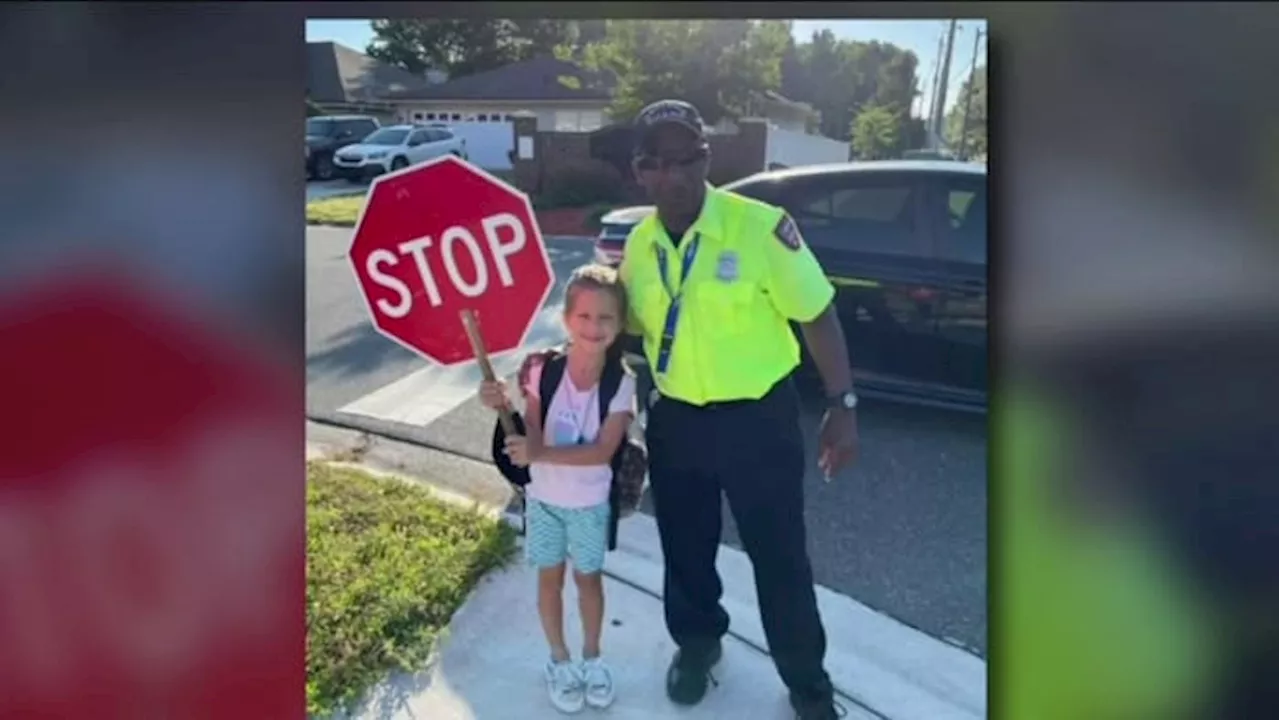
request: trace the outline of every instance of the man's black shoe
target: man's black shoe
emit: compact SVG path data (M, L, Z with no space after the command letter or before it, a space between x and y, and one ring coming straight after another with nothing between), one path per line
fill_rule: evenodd
M798 701L793 694L791 701L796 712L796 720L838 720L845 717L847 712L843 706L831 699L812 701Z
M687 652L683 649L677 650L668 669L666 681L667 694L673 702L683 705L694 705L701 701L706 694L708 681L715 683L709 672L720 661L722 654L722 645L718 641L704 652Z

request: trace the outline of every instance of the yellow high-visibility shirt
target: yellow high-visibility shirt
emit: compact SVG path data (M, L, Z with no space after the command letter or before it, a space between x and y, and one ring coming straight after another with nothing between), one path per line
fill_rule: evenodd
M722 401L759 399L799 364L800 346L788 321L809 322L821 314L831 302L836 292L789 216L780 208L708 186L703 210L676 247L654 213L639 223L628 236L619 272L629 298L628 331L640 337L658 390L668 397L696 405ZM663 336L674 293L681 301L665 372L658 372ZM681 283L682 268L689 246L697 242L687 278ZM665 253L665 268L659 265Z

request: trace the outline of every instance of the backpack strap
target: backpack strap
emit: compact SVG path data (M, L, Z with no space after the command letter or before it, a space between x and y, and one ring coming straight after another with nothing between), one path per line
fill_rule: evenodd
M550 404L562 380L567 364L566 356L559 351L551 350L544 354L544 359L539 380L540 427L545 428Z
M623 377L629 372L621 358L609 357L603 369L598 396L599 410L599 423L602 428L609 413L609 407L621 384ZM609 495L610 517L608 532L607 549L612 551L617 549L618 526L620 518L621 502L619 488L617 482L611 482ZM625 435L610 461L610 468L616 473L623 448L628 441Z
M598 396L599 400L599 423L602 428L609 413L609 407L620 386L625 370L621 362L606 362L601 376Z

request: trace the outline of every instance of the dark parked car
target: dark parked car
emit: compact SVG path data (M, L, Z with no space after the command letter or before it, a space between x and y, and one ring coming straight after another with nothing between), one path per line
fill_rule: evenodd
M352 116L319 116L308 118L306 122L306 179L330 180L335 176L333 157L336 150L346 146L358 143L379 128L379 123L375 118L368 116L350 115Z
M987 400L987 201L986 166L950 161L905 160L814 166L761 173L725 186L729 190L785 208L795 218L806 241L837 288L837 308L842 319L860 392L864 395L985 412ZM616 210L602 218L602 231L596 242L597 260L616 265L628 232L653 209L635 207ZM807 356L799 376L806 382L817 379Z

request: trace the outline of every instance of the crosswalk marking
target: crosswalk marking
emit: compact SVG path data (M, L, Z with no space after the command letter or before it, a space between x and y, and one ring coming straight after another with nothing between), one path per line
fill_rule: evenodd
M481 373L477 365L470 363L451 368L447 368L433 365L405 376L340 408L339 413L368 416L381 420L423 427L456 408L475 394L481 381ZM492 359L495 374L504 377L515 374L525 353L515 352Z

